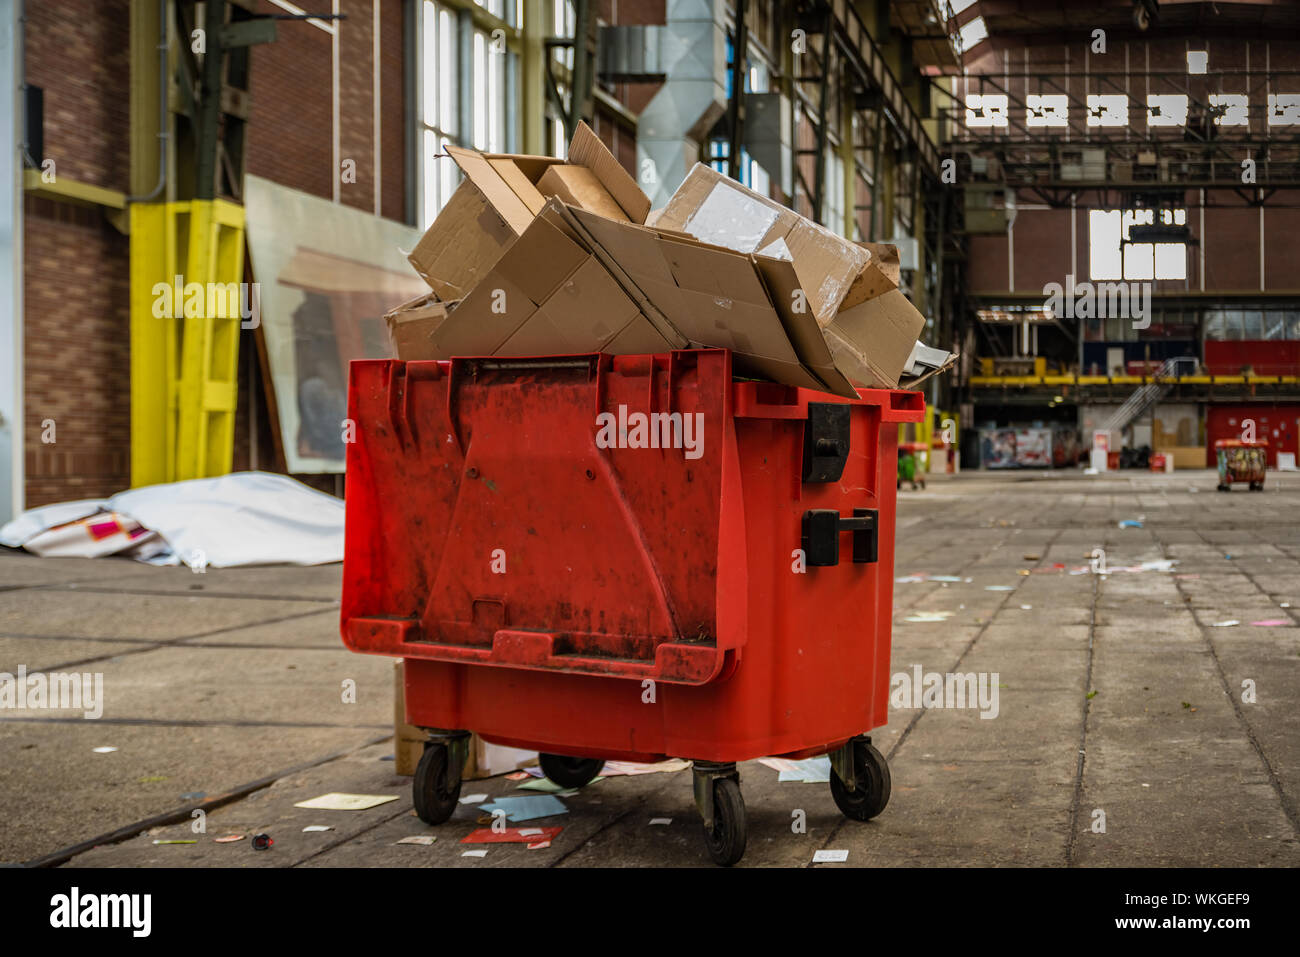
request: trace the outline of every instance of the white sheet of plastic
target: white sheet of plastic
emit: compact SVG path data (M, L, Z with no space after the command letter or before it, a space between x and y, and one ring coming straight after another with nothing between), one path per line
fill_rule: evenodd
M171 549L171 555L151 557L150 563L221 567L280 563L310 565L337 562L343 558L344 502L282 475L260 472L244 472L213 478L198 479L128 490L103 501L62 503L25 512L0 530L0 542L16 548L48 529L102 511L116 512L161 535Z
M793 257L783 237L779 237L757 252L757 255L793 262Z
M684 231L701 241L745 253L753 253L779 217L777 211L723 182L718 182L705 199L684 224Z
M71 522L76 521L106 510L107 500L79 500L43 506L25 511L0 528L0 545L15 548L23 546L26 542L49 529Z

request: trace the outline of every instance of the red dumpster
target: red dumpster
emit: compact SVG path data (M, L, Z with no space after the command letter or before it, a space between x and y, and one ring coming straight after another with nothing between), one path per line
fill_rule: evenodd
M468 732L494 743L539 750L547 776L570 788L590 782L607 759L654 761L670 756L691 759L708 848L718 863L733 864L744 851L745 821L735 763L768 754L796 758L831 753L831 789L843 813L865 821L882 810L889 797L888 767L866 734L887 722L895 509L896 423L923 418L923 396L914 392L862 389L858 401L776 384L733 381L730 352L709 350L650 355L352 362L348 409L356 434L347 451L347 515L341 622L343 642L354 651L405 658L407 720L431 735L414 782L417 813L438 824L455 808Z

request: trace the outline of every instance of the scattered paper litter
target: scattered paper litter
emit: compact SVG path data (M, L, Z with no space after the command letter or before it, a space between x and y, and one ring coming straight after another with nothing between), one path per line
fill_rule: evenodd
M1174 565L1177 564L1177 560L1166 559L1161 560L1147 561L1142 563L1134 569L1126 569L1128 570L1143 571L1152 571L1167 572L1172 571Z
M548 848L552 845L550 839L527 844L527 849L531 850Z
M779 772L778 781L783 782L810 783L829 783L831 768L829 755L816 757L800 760L767 757L759 759L759 762Z
M188 839L165 839L167 840L157 839L153 841L154 845L192 844L196 844L198 840Z
M533 776L525 771L518 771L505 775L506 779L512 781L521 781Z
M320 825L308 825L302 829L302 832L322 832L332 830L332 826Z
M1229 620L1213 623L1212 627L1228 627L1235 626L1241 623L1237 620Z
M293 806L302 808L332 810L362 810L372 808L398 799L397 795L372 795L332 792L301 802L296 802Z
M656 773L676 772L688 769L692 766L689 761L674 758L654 763L646 763L622 761L607 761L601 772L602 777Z
M1252 621L1250 625L1255 626L1267 627L1286 626L1292 624L1288 619L1265 619L1264 620Z
M494 830L489 827L476 829L459 842L463 844L537 843L541 841L551 842L563 829L560 825L543 828L506 828L502 830Z
M484 858L488 853L486 849L480 850L467 850L462 853L461 857L480 858Z
M838 862L845 862L848 858L849 850L818 850L814 852L813 863Z
M1127 519L1119 522L1118 527L1122 529L1127 528L1136 528L1140 529L1144 527L1142 521L1131 519Z
M116 752L119 748L108 746L102 746L100 747L96 747L92 749L94 753L107 753Z
M938 611L934 612L918 612L903 619L906 622L941 622L947 620L954 613L945 611Z
M992 591L1013 591L1015 586L997 585L993 585L991 586L985 586L985 590Z
M412 835L402 838L394 843L397 845L412 845L429 846L436 842L436 836L430 835Z
M479 809L491 813L499 810L504 812L508 821L519 822L560 814L568 813L567 807L556 796L549 794L532 795L496 798L493 802L481 805Z
M649 822L649 826L663 825L664 826L670 825L672 820L671 818L652 818Z
M476 804L487 800L490 796L486 793L478 793L470 795L462 796L459 800L459 804Z
M237 834L215 838L213 843L234 843L245 839L245 835Z

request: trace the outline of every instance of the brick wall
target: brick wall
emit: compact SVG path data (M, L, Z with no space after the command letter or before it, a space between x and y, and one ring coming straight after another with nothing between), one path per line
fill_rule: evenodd
M109 225L99 210L30 198L24 202L24 430L27 506L32 507L60 500L105 496L126 486L129 472L129 398L128 239ZM54 159L56 176L126 192L129 185L128 13L126 0L46 0L26 5L26 80L44 89L44 155L36 160ZM41 441L49 420L53 420L53 444Z
M129 239L112 228L100 210L28 197L25 204L25 446L27 506L32 507L66 499L107 496L128 486L130 454ZM29 0L27 7L26 80L44 89L44 157L54 159L58 177L129 192L129 12L127 0ZM247 140L246 171L330 199L338 173L332 155L332 36L307 22L280 21L277 43L254 48L251 71L252 101ZM341 201L369 212L375 209L376 151L374 147L374 10L380 11L382 214L397 220L405 219L404 0L342 0L339 29L340 95L340 158L356 160L356 183L341 184ZM256 462L261 469L280 470L259 364L248 362L255 341L246 332L241 343L234 468L251 466L249 415L253 390L257 393ZM303 478L311 484L333 491L333 477ZM40 441L49 419L55 423L54 444ZM262 0L261 13L283 13L281 8Z
M338 22L340 161L354 160L356 182L342 183L332 161L332 36L308 22L281 21L276 43L255 49L252 70L252 106L248 135L247 171L323 198L332 198L335 182L339 182L341 202L373 212L376 168L374 141L374 10L377 2L380 15L380 137L379 164L382 168L382 214L397 221L405 218L405 152L403 0L341 0L340 11L347 19ZM261 13L283 12L266 0L261 0Z
M24 209L25 332L24 353L26 415L24 433L28 507L59 501L104 496L125 488L129 480L130 399L129 395L128 240L105 222L99 211L28 197ZM50 420L54 423L53 444L41 441Z

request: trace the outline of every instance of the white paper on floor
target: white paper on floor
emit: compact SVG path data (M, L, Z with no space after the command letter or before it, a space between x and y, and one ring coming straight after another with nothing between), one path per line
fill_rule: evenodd
M758 759L762 764L779 771L779 782L819 783L826 783L830 781L831 766L829 756L825 755L801 760L767 757Z
M122 492L108 499L62 503L26 511L0 529L0 545L29 548L35 554L90 557L121 553L154 564L224 567L280 563L311 565L338 562L343 558L344 502L287 477L263 472L243 472L230 475L149 486ZM147 541L136 527L160 537L163 549L152 534L154 549L141 548ZM111 522L118 524L117 533L107 539L103 534Z

